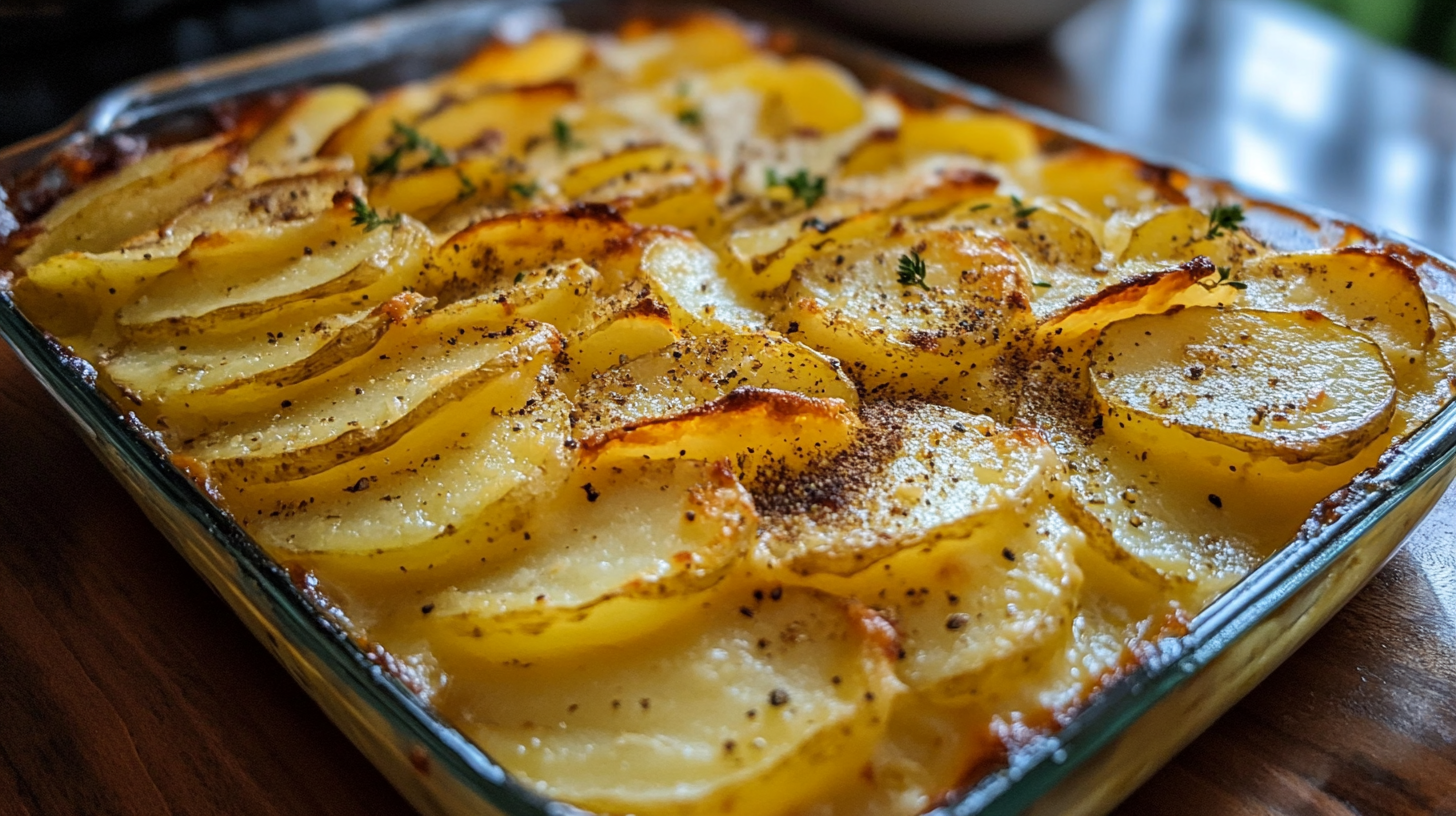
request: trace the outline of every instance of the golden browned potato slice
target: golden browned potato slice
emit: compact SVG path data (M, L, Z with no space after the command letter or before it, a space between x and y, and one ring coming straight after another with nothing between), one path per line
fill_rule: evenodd
M933 222L936 227L980 229L1001 236L1010 242L1026 260L1030 279L1033 311L1039 320L1044 320L1073 304L1082 302L1115 281L1102 266L1102 251L1094 237L1073 219L1054 209L1031 205L1009 197L976 197Z
M772 325L787 335L840 359L873 394L923 397L946 402L956 408L1006 418L1013 411L1016 389L1009 386L1021 366L1015 362L1030 346L1035 326L1023 260L1003 238L949 230L907 234L896 230L883 237L827 250L796 265Z
M662 293L677 322L697 333L741 331L765 325L767 320L757 299L740 289L735 280L723 274L721 260L715 252L690 236L672 233L653 238L643 253L641 263L642 272Z
M723 464L682 459L582 465L553 495L545 496L529 508L530 520L499 526L495 546L479 548L483 562L475 574L427 601L435 606L427 622L440 652L463 652L496 661L529 660L641 638L700 607L699 593L716 584L745 556L755 539L757 518L750 496Z
M1119 258L1119 265L1163 265L1190 261L1199 256L1207 257L1216 268L1239 269L1266 251L1251 235L1236 227L1232 229L1219 228L1212 221L1209 213L1190 207L1172 207L1134 227Z
M574 207L564 211L515 214L482 221L443 241L428 264L422 291L449 301L488 291L504 289L512 285L517 274L572 260L584 261L607 276L607 289L616 288L635 276L648 232L627 222L605 207Z
M597 55L612 71L641 86L652 85L688 72L710 70L751 58L755 52L755 45L744 27L731 20L712 14L694 14L681 21L657 30L647 27L622 32L620 41L601 41L596 44Z
M315 155L328 137L338 128L353 118L370 103L369 95L357 87L339 84L316 87L302 95L291 104L248 145L247 155L250 162L282 165L301 161Z
M751 482L762 467L795 469L850 442L858 425L853 413L859 394L833 360L771 332L688 337L653 354L635 358L589 379L578 394L576 433L587 460L698 458L708 460L729 457L741 478Z
M420 136L447 150L455 150L478 144L486 144L506 155L521 155L528 140L551 136L551 123L562 107L576 99L575 87L569 83L555 83L517 89L489 90L450 105L419 120L415 127Z
M969 537L988 522L989 514L1018 506L1042 490L1062 470L1054 452L1034 430L1007 430L990 419L923 402L871 402L862 409L863 428L854 444L799 473L789 472L755 487L772 568L800 575L823 573L850 576L901 550Z
M749 88L764 95L758 125L761 131L770 137L781 138L795 132L806 130L829 134L837 133L858 123L865 117L863 91L853 76L839 66L814 57L796 57L785 59L768 56L758 56L715 72L708 80L710 87L719 90Z
M242 480L266 482L297 480L338 466L354 458L383 449L434 413L484 384L537 358L554 356L560 349L560 334L545 324L482 325L479 315L472 308L448 308L417 318L403 320L354 365L341 366L323 377L237 399L237 405L217 405L208 413L216 428L208 434L185 444L181 452L211 466L212 472Z
M510 177L499 158L491 156L464 157L455 164L441 167L422 168L376 179L370 191L369 200L374 206L408 214L420 220L429 220L453 203L471 200L495 200L507 196Z
M251 183L248 171L210 191L209 195L186 208L174 218L153 231L136 236L125 243L124 248L141 250L154 256L179 255L201 234L256 229L313 218L331 209L340 193L363 195L363 185L350 169L324 168L311 172L267 178Z
M962 108L948 108L934 111L903 110L899 128L875 131L858 144L841 165L840 173L845 176L887 173L907 163L939 154L965 155L994 162L1015 162L1035 154L1040 143L1035 126L1003 114L970 111Z
M314 219L255 230L216 233L197 239L170 270L152 281L132 302L118 310L117 323L124 332L140 335L201 331L225 321L250 318L285 305L362 289L384 276L401 245L429 241L417 224L400 224L367 231L353 223L352 208L342 201Z
M221 395L244 386L287 387L322 374L369 351L393 325L425 311L430 301L414 293L402 293L367 311L345 313L315 321L307 315L288 330L248 326L239 330L214 332L129 345L101 367L121 389L135 400L164 404L175 399L188 399L192 410L202 409L201 394Z
M1430 308L1416 272L1399 259L1362 248L1347 248L1326 252L1268 256L1245 268L1240 278L1246 288L1227 292L1239 307L1280 311L1312 309L1377 342L1398 377L1405 378L1422 362L1432 336Z
M974 523L961 523L953 533L902 549L850 576L816 573L801 580L887 611L898 635L903 657L895 667L907 686L936 702L948 704L978 703L992 708L1019 695L1019 684L1061 645L1060 636L1072 626L1081 574L1073 557L1085 534L1044 501L1041 507L1004 507L975 514Z
M396 135L396 123L410 125L439 103L442 92L437 84L416 83L399 86L387 92L330 135L319 150L321 156L349 156L356 170L362 173L370 168L375 158L388 152L387 142Z
M1187 198L1167 183L1166 172L1127 155L1090 147L1082 147L1053 157L1044 162L1031 186L1041 195L1069 200L1099 219L1106 219L1117 211L1136 212L1160 206L1167 203L1184 204Z
M545 84L564 79L576 72L590 56L590 42L583 33L571 31L544 31L523 43L492 42L455 69L443 83L454 92L487 88Z
M38 220L40 232L16 259L22 267L28 267L61 252L105 252L116 248L131 237L157 228L226 177L236 156L236 146L219 138L194 142L159 151L114 174L87 185L64 199Z
M449 580L479 566L480 555L498 553L505 545L463 533L483 523L508 522L536 492L553 490L570 471L570 452L564 445L569 404L550 386L550 369L544 356L507 370L412 428L394 444L308 478L267 484L233 472L213 481L226 506L256 540L280 558L303 563L327 575L364 575L380 582L374 591L378 597L421 576Z
M881 640L885 624L865 608L807 590L758 588L718 597L675 626L634 643L630 649L473 668L467 680L458 675L435 704L471 738L533 790L599 812L653 815L740 814L755 816L795 812L855 776L871 754L900 688Z
M1217 302L1218 298L1197 285L1217 272L1206 258L1199 257L1177 267L1138 274L1099 289L1093 294L1045 317L1038 331L1039 346L1056 350L1058 356L1066 352L1081 351L1100 329L1116 321L1137 315L1163 312L1175 305L1194 305Z
M1181 432L1217 442L1257 455L1277 457L1289 462L1343 463L1358 453L1388 427L1395 407L1395 379L1375 343L1315 312L1279 313L1196 307L1158 315L1143 315L1114 323L1102 331L1091 364L1092 381L1107 428L1108 423L1130 423L1173 446Z

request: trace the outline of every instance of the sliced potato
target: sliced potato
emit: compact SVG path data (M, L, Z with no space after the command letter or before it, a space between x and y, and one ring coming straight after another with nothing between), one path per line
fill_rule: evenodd
M1029 206L1007 197L978 197L956 208L933 223L936 227L980 229L1007 239L1026 259L1031 282L1032 308L1038 319L1045 320L1071 305L1080 303L1111 283L1108 273L1102 266L1102 251L1094 237L1073 219L1052 208Z
M112 176L100 180L76 192L40 219L41 232L16 259L22 267L29 267L53 255L65 252L105 252L116 248L131 237L157 228L226 177L236 156L236 145L214 138L161 151Z
M1395 379L1375 343L1315 312L1279 313L1196 307L1159 315L1143 315L1114 323L1102 331L1092 362L1092 381L1107 423L1132 422L1154 434L1187 433L1258 455L1277 457L1289 462L1314 461L1334 465L1352 458L1388 428L1395 406Z
M510 369L413 427L394 444L308 478L278 483L259 482L237 473L224 473L215 483L228 509L259 543L281 557L335 576L368 575L385 580L374 591L383 596L425 573L445 581L479 567L479 556L501 549L465 532L509 520L537 492L551 492L570 470L570 452L564 446L568 404L551 386L547 360L539 357Z
M899 550L866 569L845 577L820 573L801 580L885 610L895 627L904 656L896 665L899 676L912 689L941 704L977 703L992 709L1020 696L1020 684L1061 646L1061 637L1072 626L1081 574L1073 558L1085 535L1053 507L1044 506L1027 513L1016 507L978 513L974 525L960 525L955 534Z
M324 377L267 393L279 401L263 407L245 399L229 406L236 414L212 417L217 429L185 446L183 453L209 465L216 474L267 482L296 480L336 467L356 457L384 449L436 411L478 387L537 358L554 356L560 349L560 334L551 327L539 324L510 325L494 328L480 324L479 317L471 308L451 308L403 321L355 365L341 366Z
M571 260L582 260L606 275L608 288L623 284L636 274L647 233L623 220L607 208L581 207L562 211L507 215L475 224L443 242L427 265L424 291L448 301L487 291L504 289L513 284L516 274Z
M533 790L600 812L644 814L757 814L789 812L824 795L859 772L883 729L901 685L893 677L891 660L874 636L885 625L865 609L803 589L786 589L761 602L746 590L709 602L686 622L637 642L626 652L589 652L560 659L483 666L450 684L436 705L485 750Z
M248 145L247 155L250 162L281 165L300 161L314 156L325 141L336 129L353 118L370 103L369 95L355 86L338 84L317 87L300 96Z
M445 83L452 89L473 90L492 87L534 85L555 82L566 78L578 70L589 57L589 40L583 33L571 31L543 31L523 43L492 42L459 66L449 76Z
M1137 315L1163 312L1175 305L1193 305L1218 299L1197 285L1216 273L1208 258L1199 257L1177 267L1135 275L1099 289L1090 296L1075 302L1045 318L1038 331L1038 339L1043 346L1066 351L1077 350L1100 329L1116 321Z
M614 297L602 298L585 308L591 312L575 323L580 327L568 337L566 354L570 361L569 369L579 377L588 377L594 373L659 350L679 340L682 334L669 309L655 298L651 286L629 285L626 291Z
M1190 261L1200 255L1208 258L1216 268L1240 269L1266 250L1243 229L1215 230L1208 213L1189 207L1173 207L1154 216L1133 229L1119 259L1119 264L1160 264Z
M1127 155L1090 147L1083 147L1052 157L1042 164L1034 186L1038 193L1051 197L1068 199L1099 219L1106 219L1117 211L1141 211L1167 203L1186 204L1186 198L1167 183L1164 171Z
M1333 251L1269 256L1245 268L1240 278L1246 288L1230 294L1242 308L1284 311L1315 310L1343 325L1369 337L1379 345L1397 376L1403 377L1422 361L1433 334L1429 304L1416 272L1397 258L1362 248L1352 247Z
M232 183L225 183L154 231L137 236L125 243L125 248L142 250L155 256L181 254L200 234L260 229L277 224L295 222L315 217L331 209L340 194L364 194L363 185L350 170L329 168L298 175L287 175L250 182L247 170Z
M69 252L52 256L30 268L16 283L13 290L17 302L30 318L58 337L79 338L98 333L109 336L106 327L98 327L99 322L110 322L118 308L131 302L142 288L175 266L176 258L163 255L154 256L143 250L120 249L104 253Z
M871 393L940 399L957 408L1007 418L1013 409L1017 388L1009 387L1021 365L1015 361L1029 349L1035 326L1024 265L1019 254L1001 238L954 231L907 233L895 231L879 240L860 242L812 257L795 267L792 281L783 295L784 306L772 319L775 328L844 362ZM907 276L903 269L919 260L923 277Z
M453 203L477 199L498 199L506 196L510 177L497 157L476 156L462 159L451 166L416 169L377 180L371 188L369 199L374 206L408 214L420 220L429 220Z
M508 155L521 155L528 140L550 136L552 121L562 107L576 98L575 88L567 82L514 89L487 91L450 105L419 120L414 126L420 135L447 150L455 150L480 143L494 147L498 152Z
M1054 452L1034 430L1007 431L989 418L924 403L898 401L867 403L862 410L863 428L856 443L801 473L787 473L756 488L768 552L776 567L802 576L817 573L851 575L900 550L968 537L987 523L982 516L1023 503L1062 471Z
M717 71L709 79L710 88L749 88L764 94L765 101L761 109L759 128L766 134L778 139L802 129L831 135L858 123L864 118L864 92L852 75L839 66L814 57L793 57L786 60L767 56L759 56Z
M145 334L195 331L228 319L247 318L285 305L364 288L382 276L395 243L406 241L410 225L367 231L353 224L352 209L341 201L330 210L308 221L256 230L212 234L196 240L169 271L153 280L135 300L117 312L117 323L124 331Z
M623 74L628 80L643 86L655 84L687 72L712 70L750 58L755 52L754 43L743 27L732 20L709 13L695 13L659 30L626 31L619 42L604 42L597 45L598 56L615 72Z
M318 151L321 156L349 156L355 169L362 173L371 166L377 153L385 152L385 145L396 132L396 123L411 125L439 102L443 92L437 84L415 83L400 86L387 92L330 135Z
M765 325L767 320L755 299L739 289L736 282L723 274L717 253L688 236L670 232L651 239L642 255L641 271L667 296L667 305L676 311L675 319L684 326L700 333L741 331Z
M1040 146L1035 126L1022 120L998 113L972 112L961 109L943 109L935 112L910 111L906 113L900 129L900 141L909 158L919 154L952 152L961 153L996 162L1015 162L1035 154Z
M530 521L495 536L506 548L481 549L483 565L474 576L429 600L435 605L428 622L439 651L463 651L495 661L536 659L643 637L700 607L698 593L718 583L745 556L755 539L757 519L750 496L724 465L691 460L583 464L553 496L544 497L532 507ZM459 639L447 647L443 643L446 631Z

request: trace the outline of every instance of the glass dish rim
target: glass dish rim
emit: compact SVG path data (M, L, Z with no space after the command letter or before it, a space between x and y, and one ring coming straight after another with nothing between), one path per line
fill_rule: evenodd
M843 62L888 68L901 80L984 109L1004 111L1082 143L1108 149L1239 190L1190 165L1131 148L1088 125L1015 100L899 54L837 34L825 34L809 23L763 9L621 0L489 0L485 2L439 2L382 14L326 31L139 78L108 91L59 128L0 150L0 172L12 177L73 140L124 130L225 99L307 82L324 74L363 68L402 50L422 31L466 22L482 37L511 15L536 15L547 25L561 8L680 14L697 9L724 11L752 22L763 20L805 38L809 51ZM988 775L931 812L940 816L1016 813L1029 806L1176 688L1348 552L1367 530L1456 458L1456 402L1451 402L1383 457L1376 473L1362 475L1319 505L1295 538L1195 616L1184 636L1164 639L1142 663L1097 693L1061 730L1014 754L1009 766ZM95 373L23 317L5 290L0 293L0 332L25 365L89 436L113 449L145 485L207 532L216 548L227 556L256 606L298 648L307 651L388 723L428 752L433 763L508 816L537 816L581 811L537 794L509 774L375 662L307 599L284 568L275 562L161 454L92 385ZM1261 193L1247 198L1294 210L1327 224L1355 226L1383 244L1405 247L1450 272L1451 263L1429 249L1321 208Z

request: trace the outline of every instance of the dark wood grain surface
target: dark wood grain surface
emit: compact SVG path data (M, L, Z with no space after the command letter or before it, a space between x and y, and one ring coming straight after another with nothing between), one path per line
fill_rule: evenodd
M407 814L411 810L197 578L81 443L50 399L6 348L0 351L0 814ZM1372 584L1281 668L1122 805L1121 814L1456 814L1456 497L1450 493ZM1128 44L1117 39L1156 4L1108 0L1042 44L994 50L932 49L920 55L1018 96L1118 130L1117 106L1129 101L1114 94L1088 100L1088 74ZM1420 64L1406 81L1443 94L1448 76ZM1194 15L1188 25L1215 25L1218 17ZM1215 171L1237 169L1192 154ZM1203 10L1253 4L1200 3ZM1163 50L1188 43L1143 43Z

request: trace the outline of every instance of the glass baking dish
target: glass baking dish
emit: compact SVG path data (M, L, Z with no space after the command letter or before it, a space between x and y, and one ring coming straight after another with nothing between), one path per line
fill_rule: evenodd
M1008 766L989 775L936 811L943 814L1105 813L1275 668L1373 576L1452 482L1456 440L1456 405L1449 405L1383 458L1381 465L1318 506L1296 539L1200 613L1182 637L1161 642L1159 652L1109 687L1060 731L1014 753ZM0 291L0 333L80 428L83 437L164 534L343 731L422 813L568 814L577 810L527 790L411 694L388 670L387 655L354 642L309 599L308 590L272 561L94 388L94 372L27 321ZM372 90L441 71L463 58L488 36L516 39L544 27L563 24L604 31L632 16L679 16L683 6L614 0L433 5L376 18L335 31L141 79L103 96L66 126L0 151L0 183L40 165L51 152L70 143L116 132L155 133L200 128L208 106L223 100L327 81L347 81ZM781 43L840 62L871 87L888 87L913 100L951 100L1015 113L1071 141L1118 147L1084 126L1014 102L920 64L778 19L763 9L730 6L750 19L764 20ZM1307 208L1270 204L1263 209L1267 237L1290 248L1329 245L1350 235L1383 244L1417 266L1429 290L1450 300L1456 291L1456 270L1433 254ZM1227 189L1186 170L1174 170L1208 189ZM1311 216L1303 225L1290 212Z

